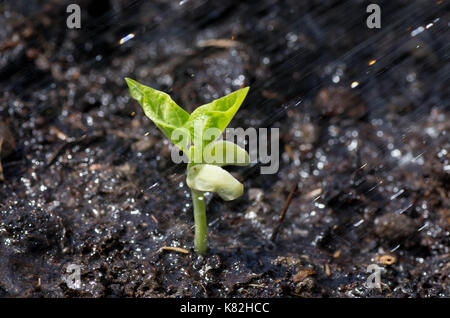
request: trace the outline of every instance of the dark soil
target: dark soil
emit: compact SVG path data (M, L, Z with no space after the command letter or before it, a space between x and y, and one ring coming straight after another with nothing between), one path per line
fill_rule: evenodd
M123 1L119 0L79 1L82 11L82 29L70 31L66 26L66 5L77 1L0 1L0 129L3 148L1 153L4 181L0 183L0 297L185 297L450 297L450 142L448 38L449 6L443 1L377 1L382 10L382 29L367 29L366 1L182 1ZM280 127L280 172L261 176L259 165L231 169L245 185L245 196L229 203L210 195L208 205L210 252L204 259L193 252L193 216L183 165L175 165L170 158L171 145L143 113L139 105L129 97L124 76L165 91L189 110L248 84L251 92L230 126L235 127ZM64 280L69 264L81 265L81 289L70 289ZM366 288L367 266L374 263L382 267L380 289ZM270 239L283 206L294 184L299 184L275 240ZM160 249L165 246L186 248L189 254ZM135 37L121 45L118 40L133 32Z

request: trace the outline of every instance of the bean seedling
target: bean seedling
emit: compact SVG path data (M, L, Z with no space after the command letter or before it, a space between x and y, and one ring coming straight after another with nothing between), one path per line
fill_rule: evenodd
M139 102L148 118L150 118L161 131L168 138L185 154L188 159L186 183L191 190L193 203L195 226L194 248L196 252L202 255L206 254L208 241L207 233L206 209L204 192L215 192L223 199L227 201L233 200L243 195L243 185L222 167L228 165L234 165L241 166L249 164L249 156L245 149L229 141L224 141L219 138L222 132L226 128L246 97L250 87L246 87L197 108L190 114L174 102L168 94L141 84L126 77L131 96Z

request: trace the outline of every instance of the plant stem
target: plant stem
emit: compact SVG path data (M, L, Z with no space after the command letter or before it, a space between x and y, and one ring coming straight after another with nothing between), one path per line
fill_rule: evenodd
M208 239L207 234L207 230L206 211L204 197L202 192L191 189L193 204L194 212L195 228L194 249L198 254L205 255L207 250Z

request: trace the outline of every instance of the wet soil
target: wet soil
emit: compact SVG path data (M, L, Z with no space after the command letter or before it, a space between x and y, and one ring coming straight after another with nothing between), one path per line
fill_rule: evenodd
M366 1L181 1L79 1L82 11L82 28L74 31L66 28L66 6L76 1L28 1L0 1L0 140L4 140L1 158L4 181L0 181L0 297L450 297L450 174L448 29L449 11L443 1L378 1L382 10L382 29L367 29ZM130 98L123 78L127 76L171 94L187 111L245 85L252 86L248 97L230 127L278 127L280 131L280 166L277 174L260 175L260 164L230 170L245 184L245 196L230 203L209 195L208 206L210 252L205 258L193 253L193 216L183 165L175 165L170 158L171 145ZM381 266L381 288L369 289L366 283L370 263ZM71 264L80 265L81 288L70 288L64 279ZM275 239L271 236L289 192L298 184ZM119 40L132 32L136 36L122 44ZM187 249L186 253L161 248L176 247Z

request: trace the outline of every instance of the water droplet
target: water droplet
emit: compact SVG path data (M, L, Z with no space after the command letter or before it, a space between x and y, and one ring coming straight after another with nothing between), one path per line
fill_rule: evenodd
M395 149L391 151L391 156L395 158L399 158L402 154L400 150L396 149Z
M419 34L423 32L426 29L422 26L419 26L419 27L415 29L411 32L411 36L414 37Z
M135 37L135 34L133 33L131 33L129 34L124 37L120 39L119 44L121 45Z
M356 88L359 84L359 82L355 81L351 83L351 88Z

